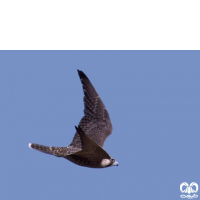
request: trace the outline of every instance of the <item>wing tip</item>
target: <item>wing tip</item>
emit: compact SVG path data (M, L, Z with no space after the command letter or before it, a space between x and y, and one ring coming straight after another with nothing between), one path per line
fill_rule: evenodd
M78 73L80 78L87 78L88 80L88 78L83 71L77 69Z
M79 135L83 135L84 133L84 132L80 126L78 124L78 128L76 125L75 128L76 130Z
M83 72L78 69L77 70L77 71L79 75L80 76Z

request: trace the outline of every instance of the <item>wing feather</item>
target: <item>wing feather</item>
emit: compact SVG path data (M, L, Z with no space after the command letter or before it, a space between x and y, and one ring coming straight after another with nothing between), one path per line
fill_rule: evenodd
M84 115L79 124L79 125L83 130L88 137L97 144L102 148L106 139L112 132L112 126L109 115L107 111L105 106L102 101L92 84L88 78L83 72L78 70L78 72L80 79L82 83L84 95ZM79 134L76 132L73 139L71 144L69 145L80 148L81 146L81 142Z

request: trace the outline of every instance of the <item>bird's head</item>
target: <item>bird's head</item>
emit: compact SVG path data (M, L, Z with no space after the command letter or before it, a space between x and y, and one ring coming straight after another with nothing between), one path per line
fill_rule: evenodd
M101 166L104 167L114 166L118 166L118 162L113 158L109 158L111 159L103 159L101 162Z

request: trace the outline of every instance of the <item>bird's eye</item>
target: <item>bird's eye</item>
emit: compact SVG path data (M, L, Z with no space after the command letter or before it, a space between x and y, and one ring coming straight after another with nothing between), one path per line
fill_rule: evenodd
M114 162L115 162L115 159L112 158L111 161Z

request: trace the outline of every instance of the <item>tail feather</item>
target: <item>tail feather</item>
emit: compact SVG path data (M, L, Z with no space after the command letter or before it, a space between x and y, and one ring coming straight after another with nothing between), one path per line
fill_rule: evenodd
M29 147L36 150L40 151L47 154L53 155L53 152L55 147L46 146L32 143L29 143Z
M74 146L62 147L58 147L46 146L33 143L29 143L29 147L31 148L47 154L53 155L59 157L64 157L68 155L70 155L76 152L81 150L80 148L72 147Z

